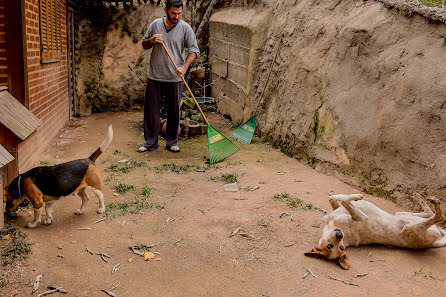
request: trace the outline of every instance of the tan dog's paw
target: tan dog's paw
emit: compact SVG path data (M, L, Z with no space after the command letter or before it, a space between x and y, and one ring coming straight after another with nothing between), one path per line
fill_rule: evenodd
M346 201L346 202L362 200L363 199L363 195L361 194L337 194L333 195L329 195L330 198L336 201Z
M78 209L75 211L75 215L80 215L84 214L84 211L80 209Z
M427 197L427 200L433 204L440 204L440 201L436 198L432 196L428 196L430 197Z
M97 213L99 214L103 214L105 212L105 208L98 208Z

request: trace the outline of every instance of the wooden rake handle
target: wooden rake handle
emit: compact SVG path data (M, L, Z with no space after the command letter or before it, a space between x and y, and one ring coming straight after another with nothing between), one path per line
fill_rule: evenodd
M181 78L183 82L193 99L195 104L197 107L204 120L207 125L208 123L208 121L206 117L200 107L195 97L190 89L183 76L181 76ZM165 42L160 42L171 61L174 66L176 71L178 71L178 68L172 57L169 52L164 43Z
M271 72L276 59L278 55L283 35L281 35L278 41L278 45L276 50L275 55L269 69L266 82L263 89L256 107L253 114L255 115L262 101L264 93L268 84Z

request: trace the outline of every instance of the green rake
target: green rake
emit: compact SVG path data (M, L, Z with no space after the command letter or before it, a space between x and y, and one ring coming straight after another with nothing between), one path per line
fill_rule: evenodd
M250 144L255 130L255 115L262 101L265 90L268 84L272 68L277 57L280 48L282 36L278 39L278 44L274 58L271 64L265 84L258 102L254 112L251 116L249 120L244 123L230 134L233 138L241 142L245 143Z
M209 153L209 160L210 164L214 164L219 162L223 160L236 153L240 149L238 147L222 134L217 130L211 126L203 112L200 107L196 99L185 80L183 76L180 76L183 82L194 101L194 102L202 116L207 126L208 147ZM169 57L176 70L178 70L177 66L170 54L163 41L161 44Z

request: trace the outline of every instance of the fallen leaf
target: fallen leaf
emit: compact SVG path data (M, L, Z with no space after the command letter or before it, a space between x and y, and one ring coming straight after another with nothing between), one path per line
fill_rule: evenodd
M62 245L58 245L57 247L58 249L62 249L63 248Z
M155 258L155 254L151 253L153 252L146 252L148 251L144 252L144 259L145 261L150 260L154 258Z
M134 260L131 258L129 258L128 261L130 263Z
M115 192L114 194L113 192L113 196L119 196L120 194Z
M1 238L4 240L9 240L10 238L10 234L6 234L8 235L5 235Z
M31 215L32 213L33 215L33 211L28 211L27 213Z
M158 261L161 261L161 258L157 258L154 260Z

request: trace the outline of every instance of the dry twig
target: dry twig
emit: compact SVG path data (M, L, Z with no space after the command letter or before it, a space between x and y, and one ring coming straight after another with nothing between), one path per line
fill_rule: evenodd
M328 277L333 280L341 282L348 285L355 286L359 287L359 285L355 284L348 280L343 280L333 277L329 275Z
M33 285L32 293L36 292L39 287L40 283L40 278L41 280L42 276L40 273L36 278Z
M105 293L109 296L114 297L116 297L116 294L110 291L109 291L102 289L101 291Z
M47 289L49 289L49 290L42 293L38 295L37 296L37 297L41 297L54 293L59 292L65 294L66 294L66 291L60 287L58 287L48 286Z
M119 269L117 268L121 265L120 264L121 263L116 264L113 268L111 273L113 274L114 273Z
M115 285L110 289L113 290L120 286L120 282L117 282L119 283Z

